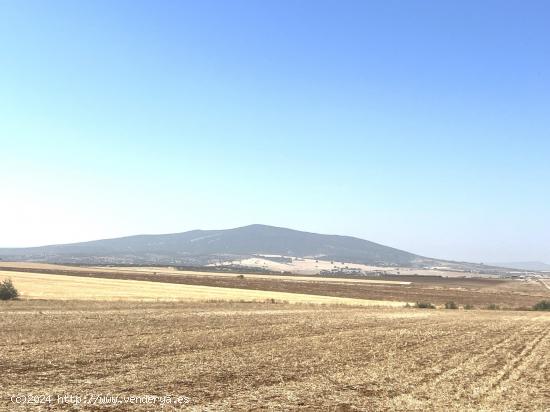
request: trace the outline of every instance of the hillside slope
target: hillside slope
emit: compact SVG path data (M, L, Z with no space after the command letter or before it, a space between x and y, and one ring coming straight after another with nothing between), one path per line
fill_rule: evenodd
M316 257L328 260L335 260L358 263L408 265L425 260L420 256L365 240L347 236L325 235L263 225L251 225L234 229L220 230L195 230L181 233L160 235L142 235L70 244L25 248L0 249L0 257L4 260L28 260L54 262L97 263L151 263L174 264L204 264L223 258L231 257L238 258L261 254L303 257Z

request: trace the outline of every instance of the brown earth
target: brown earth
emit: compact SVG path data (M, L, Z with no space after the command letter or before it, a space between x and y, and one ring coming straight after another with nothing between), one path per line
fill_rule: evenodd
M28 301L0 302L0 410L113 410L112 405L59 404L57 396L72 395L84 398L90 394L106 396L169 395L186 403L169 405L161 410L337 410L341 411L362 410L482 410L491 411L514 410L545 411L550 407L550 314L534 312L397 309L372 309L307 305L222 303L155 303ZM159 405L119 403L115 410L149 411L161 409ZM36 398L16 398L38 403L17 404L10 397L36 395Z

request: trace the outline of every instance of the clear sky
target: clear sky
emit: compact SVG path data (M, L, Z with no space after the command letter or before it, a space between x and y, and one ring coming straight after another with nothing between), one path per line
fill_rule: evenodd
M257 222L317 232L353 235L428 256L476 261L550 260L550 1L335 1L38 1L0 0L0 246L27 246L138 234L235 227Z

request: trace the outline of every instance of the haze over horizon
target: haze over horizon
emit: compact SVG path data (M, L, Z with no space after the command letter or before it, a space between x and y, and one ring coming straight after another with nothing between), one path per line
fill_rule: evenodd
M428 1L318 2L133 2L7 1L0 3L0 135L2 194L0 201L0 247L22 247L75 242L147 233L171 233L197 229L223 229L258 223L318 233L354 236L429 257L476 262L550 261L550 124L547 117L550 112L550 4L542 1L479 2L467 1L452 4Z

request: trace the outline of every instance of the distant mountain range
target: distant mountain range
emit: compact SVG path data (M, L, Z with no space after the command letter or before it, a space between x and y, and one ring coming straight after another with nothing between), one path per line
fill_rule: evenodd
M181 233L158 235L141 235L77 243L27 248L8 248L0 249L0 259L5 260L34 261L58 263L105 264L150 264L173 265L203 265L223 261L243 259L259 255L272 255L322 259L353 263L377 265L412 266L418 267L443 265L473 269L480 265L451 262L423 257L415 254L354 237L318 234L277 227L256 224L238 228L223 230L195 230Z
M514 269L532 271L550 271L550 264L545 263L536 261L527 261L525 262L504 262L492 263L492 265L497 266Z

